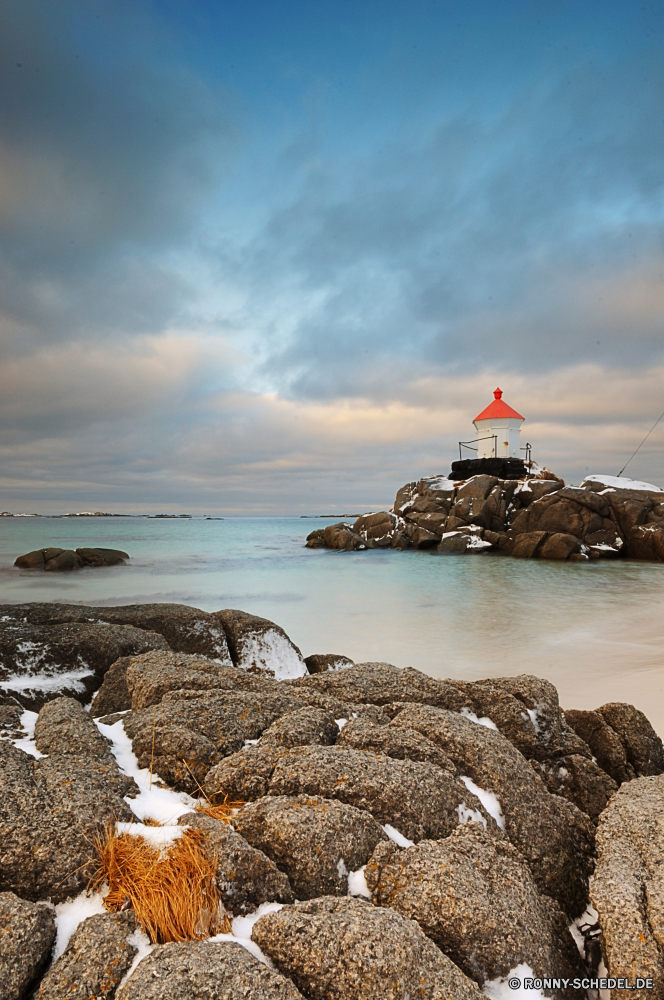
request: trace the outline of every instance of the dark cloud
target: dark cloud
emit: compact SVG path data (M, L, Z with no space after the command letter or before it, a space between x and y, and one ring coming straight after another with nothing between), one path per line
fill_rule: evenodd
M176 61L142 3L112 9L105 3L28 1L4 7L0 25L2 39L0 125L0 217L3 228L0 274L4 314L31 329L35 339L50 339L112 331L122 334L160 329L182 308L191 292L165 254L186 247L206 198L213 194L236 141L227 96Z

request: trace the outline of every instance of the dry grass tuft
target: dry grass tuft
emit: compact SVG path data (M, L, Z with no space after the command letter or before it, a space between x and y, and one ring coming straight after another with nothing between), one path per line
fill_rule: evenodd
M154 847L142 837L129 834L118 834L114 825L96 842L97 870L90 887L98 892L106 882L110 888L104 899L105 909L114 912L132 907L138 920L153 943L163 943L202 939L218 933L230 933L231 925L219 896L215 875L215 862L204 850L204 833L189 829L165 848Z
M215 805L206 799L199 802L196 807L196 812L201 812L228 825L231 823L233 812L239 809L246 804L244 800L228 801L227 795L222 803Z

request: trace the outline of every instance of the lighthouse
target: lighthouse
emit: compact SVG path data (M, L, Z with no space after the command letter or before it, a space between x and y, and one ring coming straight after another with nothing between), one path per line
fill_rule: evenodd
M520 430L525 418L505 402L502 398L502 390L498 387L494 391L494 399L473 421L477 434L477 459L521 459Z

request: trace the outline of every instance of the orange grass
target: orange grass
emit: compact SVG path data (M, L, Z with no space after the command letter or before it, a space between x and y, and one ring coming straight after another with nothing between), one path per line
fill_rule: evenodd
M228 801L227 795L222 803L215 805L206 799L199 802L196 806L196 811L201 812L228 825L231 821L233 811L239 809L246 804L244 800Z
M153 847L143 837L118 833L113 825L96 843L98 869L89 886L98 892L106 882L110 889L104 899L106 909L113 912L132 907L137 919L153 943L163 943L202 939L218 933L230 933L231 925L220 899L215 876L216 863L204 850L204 835L201 831L187 830L166 848Z

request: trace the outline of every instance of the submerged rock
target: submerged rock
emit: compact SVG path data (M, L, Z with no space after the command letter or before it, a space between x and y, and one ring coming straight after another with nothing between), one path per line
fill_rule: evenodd
M25 569L42 569L46 571L69 571L86 567L98 567L118 565L130 558L126 552L119 550L100 548L79 548L75 550L65 550L54 547L35 550L18 557L13 566Z
M8 891L0 891L0 1000L21 1000L28 996L49 958L56 933L54 909L42 903L29 902Z
M306 997L316 1000L400 1000L407 996L421 1000L438 1000L443 997L453 1000L481 1000L482 995L477 987L422 931L416 922L405 918L394 911L377 907L356 898L323 897L291 906L261 917L254 926L251 937L282 972L290 976Z

